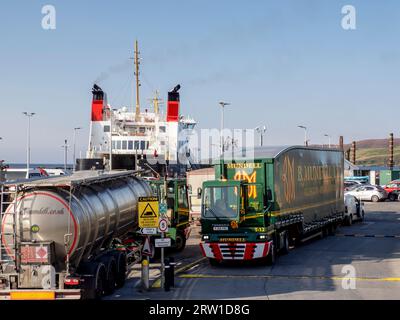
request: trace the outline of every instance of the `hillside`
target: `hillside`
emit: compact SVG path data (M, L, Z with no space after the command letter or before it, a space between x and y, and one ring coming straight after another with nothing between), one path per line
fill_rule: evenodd
M356 161L358 165L375 165L382 166L387 165L388 159L388 149L389 139L371 139L367 140L357 141ZM394 139L394 157L395 165L400 165L400 139ZM343 147L347 150L352 146L348 144Z

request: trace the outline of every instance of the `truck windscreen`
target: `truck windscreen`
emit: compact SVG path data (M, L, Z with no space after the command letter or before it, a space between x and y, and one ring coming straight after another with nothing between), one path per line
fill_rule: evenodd
M221 187L209 187L205 188L204 193L204 200L203 204L202 213L203 218L210 219L229 219L238 217L238 187L230 186L223 186Z

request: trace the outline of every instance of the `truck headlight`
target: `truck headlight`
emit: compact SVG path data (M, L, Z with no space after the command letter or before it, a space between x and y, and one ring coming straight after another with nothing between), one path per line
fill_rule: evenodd
M203 235L202 238L202 240L209 240L209 236L207 235Z
M259 235L259 239L261 240L265 240L266 239L266 235Z

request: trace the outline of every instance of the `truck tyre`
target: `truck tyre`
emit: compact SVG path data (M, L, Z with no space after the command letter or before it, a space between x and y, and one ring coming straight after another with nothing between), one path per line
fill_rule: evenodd
M124 286L126 278L127 265L126 260L126 256L125 252L117 251L117 252L113 254L116 261L116 264L117 268L115 281L116 285L116 288L121 288Z
M371 200L374 202L379 202L379 197L375 195L373 196L372 196Z
M396 201L398 197L396 194L391 193L389 196L389 200L392 201Z
M87 265L86 272L91 276L90 279L92 281L88 281L89 285L84 289L89 292L85 295L91 299L100 299L104 294L105 283L106 277L106 270L105 265L101 262L92 262Z
M280 252L282 255L285 255L289 253L289 234L286 230L284 233L283 242L281 247Z
M176 233L175 246L175 251L179 252L183 251L186 245L186 239L183 233L182 232L178 232Z
M113 293L114 293L116 285L116 279L117 267L115 259L113 255L106 255L105 257L100 260L104 264L105 268L105 282L104 291L105 295L109 295Z
M330 236L334 236L336 231L336 222L329 224L328 227L328 235Z

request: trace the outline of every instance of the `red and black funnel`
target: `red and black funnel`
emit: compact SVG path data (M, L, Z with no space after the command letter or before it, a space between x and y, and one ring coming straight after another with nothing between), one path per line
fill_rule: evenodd
M167 113L167 122L178 122L179 120L179 114L180 96L178 91L180 90L180 85L178 84L172 91L168 92Z
M103 121L103 117L104 107L106 105L106 101L105 94L101 88L98 85L94 84L92 91L93 96L92 105L92 111L91 120L94 121Z

